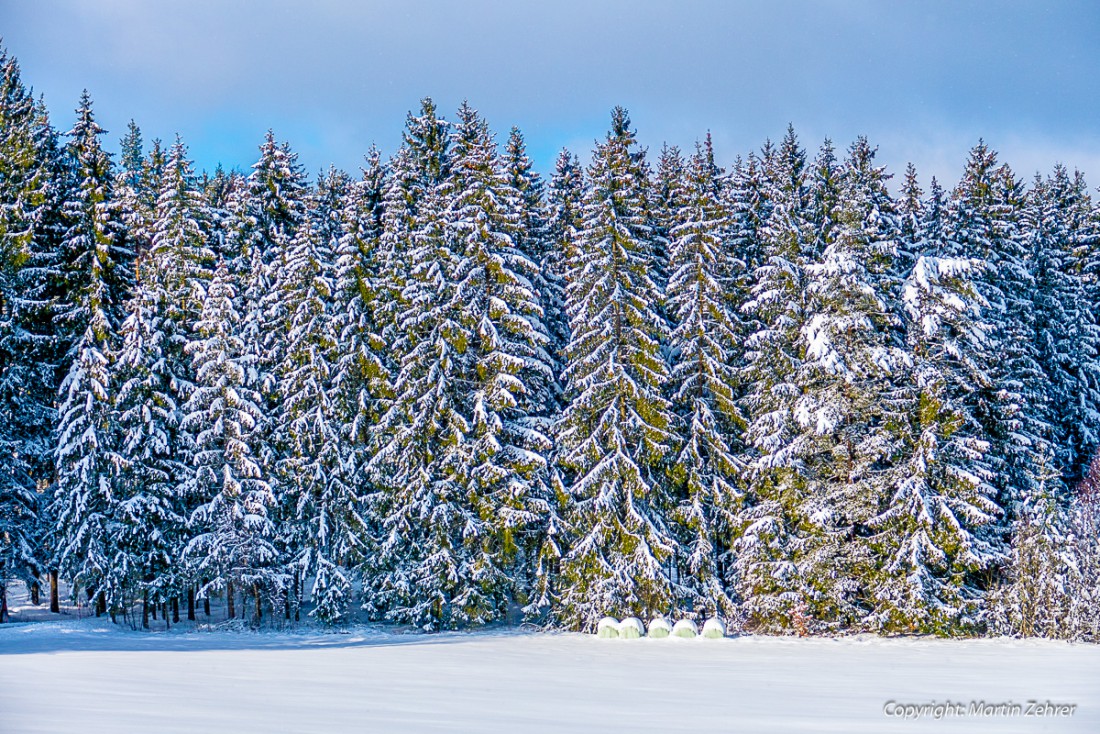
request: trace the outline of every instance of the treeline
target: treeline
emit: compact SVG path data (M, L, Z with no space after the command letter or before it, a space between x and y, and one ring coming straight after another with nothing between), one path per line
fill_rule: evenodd
M485 121L466 104L447 122L428 98L406 121L402 146L387 161L372 148L359 177L330 169L311 184L289 147L268 134L252 172L195 173L183 142L146 146L132 122L116 163L106 151L86 93L71 131L59 135L5 53L0 94L0 580L64 579L106 614L224 596L231 615L296 617L300 608L335 624L361 606L371 617L435 629L491 623L519 609L531 620L587 629L602 615L719 614L755 630L993 632L1096 637L1100 608L1097 494L1084 479L1100 439L1100 216L1082 176L1060 166L1027 185L982 142L972 149L959 184L948 193L933 179L923 191L911 165L893 196L869 142L860 137L840 156L828 140L811 160L793 132L721 170L707 137L686 153L668 145L650 157L620 107L586 167L564 150L548 182L534 171L518 128L499 146Z

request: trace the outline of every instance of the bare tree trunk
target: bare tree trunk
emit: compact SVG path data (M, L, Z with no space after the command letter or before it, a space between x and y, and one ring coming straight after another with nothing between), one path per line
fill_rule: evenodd
M172 598L172 621L178 624L180 620L180 616L179 611L180 608L178 596Z
M256 583L253 588L255 600L254 624L259 627L262 617L262 601L261 588L259 583Z
M150 612L149 595L148 590L145 590L143 594L142 611L142 629L149 629L149 610Z
M187 590L187 617L189 621L195 621L196 618L195 613L195 591L194 586L189 586Z
M294 621L300 621L301 593L300 571L296 570L294 580Z
M50 613L60 613L59 602L58 573L56 570L49 571L50 595Z
M165 624L166 631L170 629L171 623L169 617L169 605L166 600L163 604L163 613Z
M210 617L211 615L209 593L203 599L203 605L204 613L206 617Z
M152 621L158 621L158 606L155 602L151 606Z
M8 610L6 586L0 581L0 623L4 623L8 614Z
M39 582L36 580L31 584L30 589L31 603L37 607L40 603L40 592L41 590Z
M95 608L97 617L99 617L106 613L106 601L105 592L101 591L96 595L96 604Z
M235 619L234 589L234 586L232 582L228 582L226 588L227 610L227 619Z

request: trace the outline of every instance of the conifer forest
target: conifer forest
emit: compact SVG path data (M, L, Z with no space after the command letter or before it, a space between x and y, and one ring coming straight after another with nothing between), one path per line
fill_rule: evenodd
M152 611L201 616L211 600L255 626L312 619L336 626L356 617L436 631L518 621L590 631L603 616L721 617L742 630L784 634L862 632L1100 638L1100 382L1100 208L1082 174L1060 164L1043 173L1015 172L983 141L973 147L954 181L922 180L913 166L895 175L878 163L872 140L807 148L792 129L754 151L715 151L705 130L692 149L645 147L624 108L612 109L606 134L588 151L562 151L548 176L535 171L519 128L500 135L469 104L444 112L426 97L404 122L403 142L390 157L369 149L359 172L306 173L290 146L268 133L250 171L196 171L183 141L147 141L133 122L113 154L86 92L68 132L54 125L10 54L0 50L0 619L5 586L20 580L54 606L61 592L117 620L146 620Z

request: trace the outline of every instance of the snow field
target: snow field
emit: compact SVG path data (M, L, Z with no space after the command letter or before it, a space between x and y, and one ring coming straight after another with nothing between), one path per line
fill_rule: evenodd
M134 633L95 619L56 623L0 626L0 730L5 734L132 732L195 733L494 732L803 732L1090 732L1100 730L1100 647L1044 641L850 638L810 639L745 636L694 644L607 644L591 635L484 632L474 634L406 635L355 627L348 634L288 633ZM1042 701L1079 704L1073 716L1057 718L1004 717L906 720L885 715L886 703L943 701Z

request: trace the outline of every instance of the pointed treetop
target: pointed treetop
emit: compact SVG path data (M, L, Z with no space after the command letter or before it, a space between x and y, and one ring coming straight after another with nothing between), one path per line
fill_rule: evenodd
M630 120L628 111L621 106L615 106L612 111L612 126L609 134L609 138L633 138L635 132L630 129Z
M121 142L121 152L120 163L123 169L127 174L128 181L132 186L139 176L142 169L143 157L143 142L141 132L135 121L131 119L128 124L127 131Z

